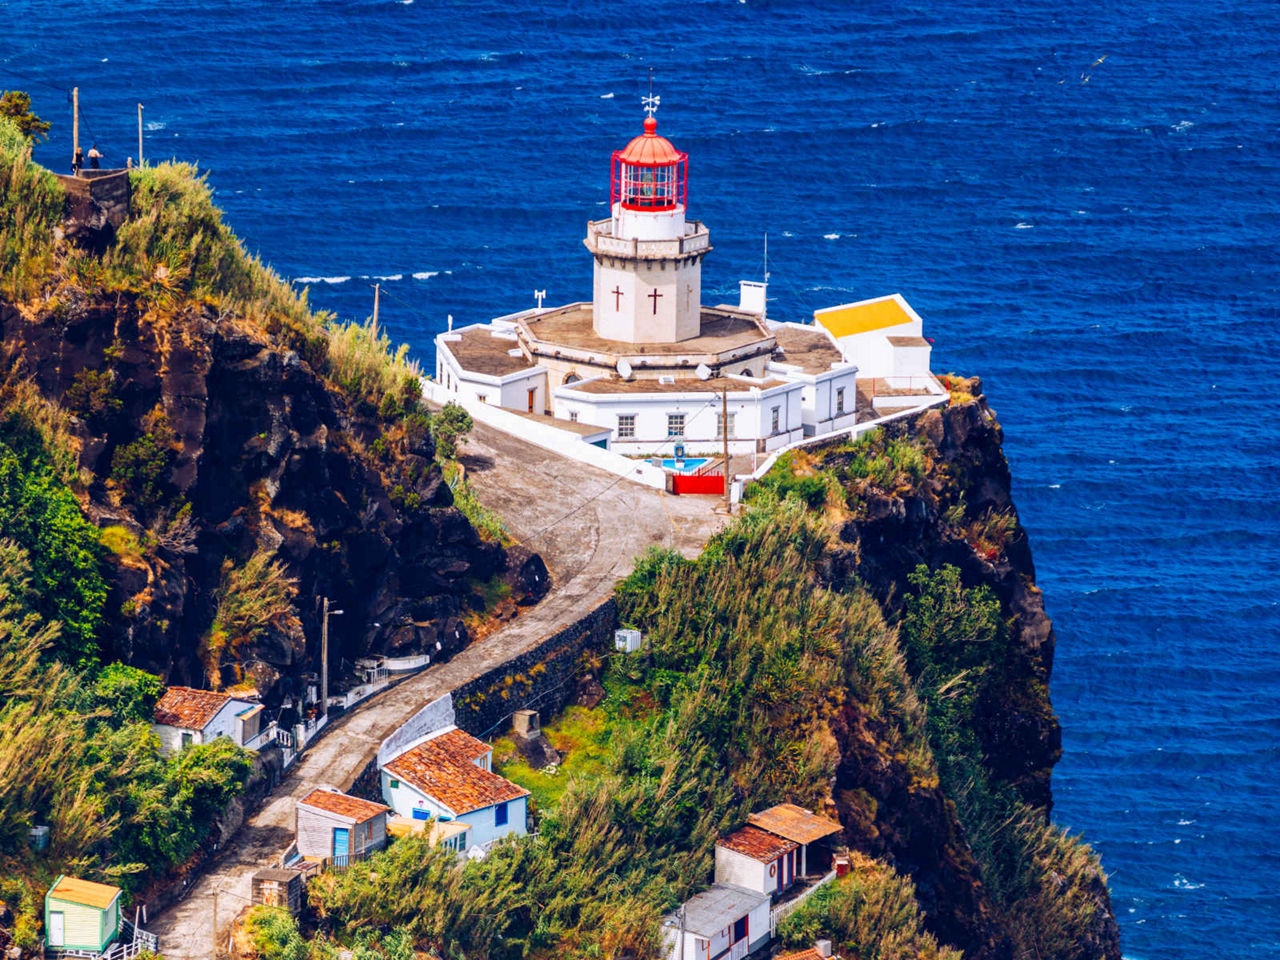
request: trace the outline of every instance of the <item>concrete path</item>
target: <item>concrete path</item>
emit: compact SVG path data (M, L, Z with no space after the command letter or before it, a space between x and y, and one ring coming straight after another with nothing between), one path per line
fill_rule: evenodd
M346 789L376 755L379 744L422 706L531 647L594 607L631 568L635 557L652 545L666 545L693 557L725 520L711 497L671 497L564 458L478 423L462 451L468 480L480 501L500 513L514 537L541 553L552 574L552 590L542 602L445 663L435 665L359 705L332 723L321 738L306 751L181 901L151 919L147 927L159 935L161 952L169 960L192 960L214 956L215 902L219 940L225 952L231 919L250 902L250 878L257 868L275 863L292 841L295 801L320 784Z

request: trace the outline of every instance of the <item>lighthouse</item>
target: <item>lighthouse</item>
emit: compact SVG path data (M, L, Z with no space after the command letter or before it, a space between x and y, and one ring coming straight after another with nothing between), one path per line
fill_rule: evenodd
M652 105L646 105L649 112L643 123L643 133L612 155L610 219L590 223L584 243L594 258L593 301L593 325L596 335L606 340L639 344L680 342L698 337L701 332L701 261L711 249L708 231L701 222L687 219L688 181L688 155L658 134Z

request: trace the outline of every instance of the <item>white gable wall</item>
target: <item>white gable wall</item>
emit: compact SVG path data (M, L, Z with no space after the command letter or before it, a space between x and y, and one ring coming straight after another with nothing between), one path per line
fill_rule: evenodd
M777 888L776 876L769 877L768 865L736 851L717 845L715 849L715 883L734 885L765 894L772 894Z
M189 733L192 737L192 744L208 743L220 736L226 736L239 746L243 745L240 736L241 725L237 716L242 711L256 706L249 702L232 699L225 704L203 729L184 728L166 724L151 723L152 729L160 740L160 754L166 756L180 751L182 747L182 733Z

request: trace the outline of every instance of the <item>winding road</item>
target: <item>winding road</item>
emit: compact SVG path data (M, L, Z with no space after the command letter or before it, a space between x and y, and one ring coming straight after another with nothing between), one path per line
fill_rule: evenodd
M347 789L376 754L381 741L424 705L532 647L594 607L631 568L635 558L651 545L669 546L693 557L725 519L712 497L672 497L565 458L477 422L464 446L462 459L476 498L502 516L513 536L541 554L552 575L552 589L539 604L443 663L433 666L358 705L334 721L296 763L194 883L185 898L149 920L148 928L159 935L161 953L169 960L191 960L216 956L215 942L225 947L232 918L250 902L251 876L258 868L274 864L292 841L295 801L321 784Z

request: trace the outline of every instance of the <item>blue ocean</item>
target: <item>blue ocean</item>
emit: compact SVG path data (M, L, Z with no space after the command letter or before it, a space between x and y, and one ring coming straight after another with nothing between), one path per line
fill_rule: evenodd
M1055 774L1056 818L1094 843L1108 869L1127 958L1280 957L1280 532L1276 341L1280 276L1279 4L1191 0L1070 4L1035 0L1016 3L669 0L626 4L398 1L243 3L183 0L51 4L9 0L0 45L0 86L27 89L55 129L36 157L59 171L70 164L70 86L79 85L85 146L96 142L112 166L137 153L135 104L142 102L146 157L198 161L235 229L262 258L309 289L314 306L363 319L381 284L381 321L429 367L437 331L531 306L537 289L553 303L590 298L591 263L581 243L586 221L607 209L609 154L639 132L652 69L661 131L690 154L691 213L709 223L715 249L703 268L706 302L735 302L738 279L760 279L767 231L771 318L807 320L814 309L900 290L924 317L939 370L980 375L1004 426L1017 496L1059 642L1051 693L1063 724L1065 755Z

